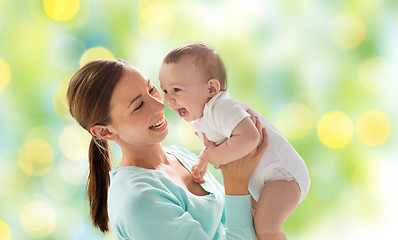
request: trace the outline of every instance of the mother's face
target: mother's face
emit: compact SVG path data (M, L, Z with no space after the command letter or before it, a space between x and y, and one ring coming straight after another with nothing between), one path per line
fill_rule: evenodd
M161 142L167 136L168 130L168 125L164 115L164 109L165 107L161 93L137 68L129 65L124 72L120 80L114 88L110 102L110 114L111 122L108 126L112 135L112 139L119 144L124 144L136 146L143 146Z

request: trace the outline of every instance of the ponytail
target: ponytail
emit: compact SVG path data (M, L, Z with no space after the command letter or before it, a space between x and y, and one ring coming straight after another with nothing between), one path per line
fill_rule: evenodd
M95 125L108 125L111 121L111 117L109 113L110 107L110 100L112 96L113 90L121 78L129 63L122 60L109 60L101 59L99 60L94 60L86 64L76 72L70 80L67 92L67 97L70 113L82 128L90 132L90 128ZM93 136L90 143L89 152L89 173L87 185L87 193L89 201L91 218L94 226L99 228L104 233L109 231L109 218L107 210L108 191L110 183L109 171L111 170L110 149L107 141Z
M108 190L110 183L109 171L111 170L111 162L108 141L102 139L93 137L91 140L89 150L89 174L88 179L87 194L89 199L90 207L90 213L92 220L94 226L99 228L103 233L109 231L109 218L107 210L107 204Z

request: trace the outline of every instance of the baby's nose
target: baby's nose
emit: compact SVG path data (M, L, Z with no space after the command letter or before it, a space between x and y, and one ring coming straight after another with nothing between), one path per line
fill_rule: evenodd
M175 103L175 102L174 98L173 98L169 96L165 96L166 104L169 106Z

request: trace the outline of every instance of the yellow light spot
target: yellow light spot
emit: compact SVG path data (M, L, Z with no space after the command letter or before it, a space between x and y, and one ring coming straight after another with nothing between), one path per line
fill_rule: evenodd
M0 221L0 239L5 240L11 240L12 238L11 231L8 225L8 224L1 220Z
M23 148L18 151L18 163L20 167L23 171L29 175L35 176L44 175L50 170L53 165L54 156L53 151L50 145L46 141L39 139L31 139L25 142L24 148Z
M313 121L312 114L311 110L304 105L300 103L290 103L282 108L279 112L277 116L277 121L278 127L285 137L289 139L298 139L303 137L307 135L313 126Z
M378 110L371 110L362 113L359 117L356 123L356 130L359 140L365 144L370 146L374 146L381 145L386 142L389 137L391 133L391 123L389 117L382 112Z
M172 1L162 1L158 3L152 3L148 5L141 7L140 8L138 19L138 27L143 36L150 40L157 41L162 40L169 36L173 28L174 23L173 22L173 5Z
M37 202L33 202L26 205L22 210L19 217L23 229L27 235L33 238L44 238L50 235L53 231L55 227L56 223L56 219L55 214L53 208L44 202L38 201Z
M9 67L7 63L1 59L0 60L0 92L1 92L6 88L10 81L10 72Z
M180 120L180 121L177 128L177 133L178 139L180 143L184 144L184 146L193 151L202 149L204 145L203 144L200 140L199 137L195 135L195 132L191 125L187 122L183 120Z
M46 142L40 139L29 139L25 144L26 153L27 153L30 158L39 163L41 163L52 162L54 157L52 149L50 145Z
M107 49L103 47L94 47L85 51L80 60L80 67L82 67L87 63L93 60L100 59L115 59L114 55Z
M322 117L318 123L317 128L319 138L321 142L325 145L330 148L341 148L347 145L351 140L353 136L353 124L351 119L344 113L337 111L327 113Z
M72 160L76 160L77 161L82 160L86 160L88 155L88 150L91 138L90 134L78 125L72 125L65 128L62 132L59 139L59 143L62 153L67 157Z
M65 120L68 121L72 119L71 114L70 116L69 108L66 95L68 86L69 85L70 77L67 77L62 80L55 93L53 96L52 100L53 108L55 112L60 118Z
M17 185L26 183L29 177L19 166L18 161L18 149L9 149L7 150L2 152L0 156L1 167L0 168L0 179L6 182L7 184L12 185Z
M56 21L66 21L71 19L76 15L80 8L80 1L78 0L43 0L43 3L44 9L47 15L51 18Z
M342 14L335 17L332 21L330 28L330 32L332 40L337 46L343 49L352 49L357 47L364 40L365 36L365 27L363 23L359 18L354 15L348 14Z
M373 164L366 162L368 163L362 163L357 166L354 170L351 179L352 177L352 183L355 190L359 193L365 196L374 195L378 193L377 181L378 181L376 170L377 166Z
M44 140L49 143L53 143L55 139L59 139L58 138L59 133L49 126L48 126L42 125L44 126L38 126L31 129L26 135L26 140L30 139L37 138Z
M381 58L372 58L365 61L359 70L359 77L361 85L370 92L375 93L380 93L386 90L390 87L393 82L394 73L393 66L387 61Z

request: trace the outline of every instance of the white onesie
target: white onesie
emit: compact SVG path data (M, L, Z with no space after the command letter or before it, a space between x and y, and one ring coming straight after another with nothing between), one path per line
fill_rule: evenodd
M302 202L308 193L310 182L308 170L304 161L291 145L272 124L259 113L245 103L236 99L230 98L228 91L220 91L218 94L211 98L204 108L203 116L201 118L191 122L193 127L200 137L203 143L202 133L204 133L209 140L219 145L231 136L233 130L238 124L241 121L250 115L246 112L249 108L255 116L257 116L261 124L267 131L269 138L269 146L261 158L257 167L250 177L249 190L254 199L257 201L264 186L267 182L275 180L295 180L301 188L301 195L300 202Z

